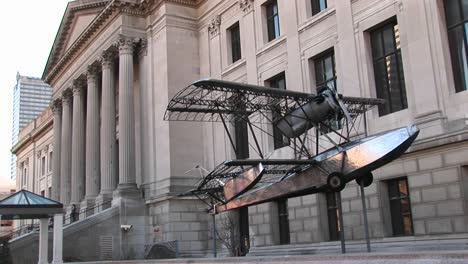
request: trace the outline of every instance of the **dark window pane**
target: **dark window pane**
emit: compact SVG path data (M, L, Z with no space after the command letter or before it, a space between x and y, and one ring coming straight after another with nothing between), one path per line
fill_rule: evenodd
M325 75L324 73L322 60L314 60L315 73L315 77L317 86L318 88L318 85L323 83L325 82L324 75Z
M325 61L325 77L328 81L328 79L332 79L334 76L334 70L333 63L331 55L330 57L325 58L324 63Z
M406 178L400 179L391 180L387 182L390 205L393 234L395 236L413 235L413 227L412 222L411 209L409 197L409 192Z
M449 27L458 23L461 21L460 12L460 8L458 0L446 0L445 3L445 8L446 14L447 24Z
M312 11L312 15L315 15L324 10L327 8L327 0L311 0Z
M282 148L282 147L290 145L290 141L289 138L285 137L281 132L276 126L273 126L274 149ZM268 85L269 85L269 87L282 89L286 90L286 82L285 75L286 74L282 73L280 74L275 76L266 81ZM276 120L281 117L281 115L279 110L279 108L277 112L273 111L272 116L273 120Z
M407 108L407 102L403 67L401 58L399 28L395 22L391 22L371 32L371 41L374 64L374 73L377 97L386 100L385 104L379 106L379 112L380 116L402 110Z
M458 27L451 29L448 33L450 48L451 57L454 77L455 87L457 92L459 92L467 89L467 68L466 49L464 37L464 32L463 27Z
M290 242L290 234L289 225L288 212L287 199L282 199L277 202L278 208L280 239L280 244L289 244Z
M340 230L339 219L338 208L336 202L336 194L331 192L327 192L326 194L327 208L328 218L329 232L330 240L333 241L338 240L340 236Z
M270 41L278 37L279 37L280 33L279 18L278 13L278 7L277 2L276 0L268 2L265 6L267 18L267 20L268 41Z
M374 63L374 67L375 81L377 89L377 97L380 98L385 99L389 98L388 89L388 84L387 82L385 62L384 60L379 60L375 62ZM391 102L387 101L383 105L379 105L379 111L380 115L384 115L390 113L391 113L391 108L390 110Z
M393 52L395 50L394 41L394 34L393 27L387 27L382 31L383 37L384 51L386 55Z
M464 20L468 19L468 0L461 0L462 5L463 17Z
M231 39L231 50L232 62L234 62L238 61L241 57L241 51L240 34L240 30L239 25L237 22L236 24L232 26L229 30Z
M374 58L377 57L382 57L383 55L383 47L382 43L381 32L375 32L371 35L371 39L372 53Z

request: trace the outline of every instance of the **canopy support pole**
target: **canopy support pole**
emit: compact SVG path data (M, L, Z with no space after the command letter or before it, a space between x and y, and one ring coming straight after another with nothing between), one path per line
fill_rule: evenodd
M53 237L53 259L52 264L62 264L63 262L63 214L56 214L55 216L54 214Z
M40 220L39 241L39 253L38 264L48 264L48 219L46 218L41 218Z

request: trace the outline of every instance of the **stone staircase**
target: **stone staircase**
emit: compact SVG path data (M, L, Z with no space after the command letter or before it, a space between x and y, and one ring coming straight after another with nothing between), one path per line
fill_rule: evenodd
M427 251L468 250L468 233L450 235L398 237L393 238L371 239L371 252L385 253L396 252L420 252ZM327 242L304 244L282 245L258 247L251 248L248 256L274 256L297 255L308 255L341 254L341 245L340 241ZM346 253L362 253L367 251L365 240L357 241L346 241Z

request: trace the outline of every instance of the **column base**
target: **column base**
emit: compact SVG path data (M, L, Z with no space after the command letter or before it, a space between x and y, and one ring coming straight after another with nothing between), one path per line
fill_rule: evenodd
M97 207L95 209L96 212L100 212L111 207L111 203L113 196L113 195L112 191L108 192L105 192L101 193L96 197L95 202L95 203Z
M90 197L85 197L85 199L81 202L80 207L82 213L80 213L80 220L90 216L94 214L96 211L96 209L92 207L96 206L95 205L96 196L88 196Z
M113 193L113 198L141 198L141 194L140 191L137 186L136 183L127 183L123 184L119 184L117 188Z

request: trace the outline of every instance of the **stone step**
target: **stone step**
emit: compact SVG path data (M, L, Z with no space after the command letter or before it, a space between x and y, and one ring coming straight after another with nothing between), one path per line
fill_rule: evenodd
M463 234L431 236L429 237L407 237L393 238L371 239L371 252L414 252L427 251L464 250L468 250L468 233ZM299 255L324 254L341 254L341 245L340 241L334 241L332 242L326 242L306 244L283 245L259 247L250 248L249 256L268 256ZM346 252L351 253L366 252L367 250L365 241L346 241Z

